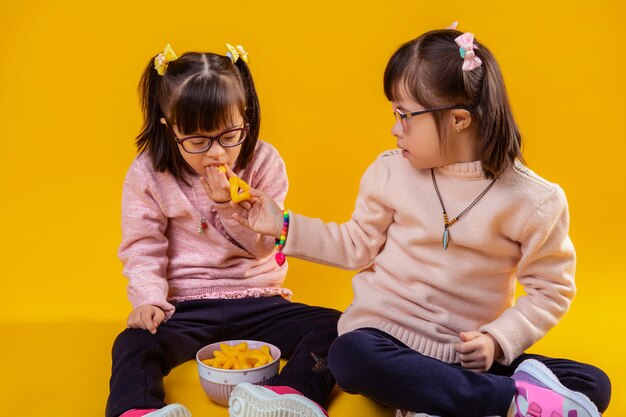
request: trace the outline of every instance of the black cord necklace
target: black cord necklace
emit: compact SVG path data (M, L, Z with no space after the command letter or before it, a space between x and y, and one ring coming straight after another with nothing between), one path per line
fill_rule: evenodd
M444 204L441 197L435 177L434 170L435 169L431 168L431 173L434 187L441 205L443 212L443 219L444 225L443 240L442 240L444 251L447 250L448 244L450 239L449 232L448 228L458 221L463 216L486 194L493 185L497 179L497 177L482 191L474 201L457 216L451 220L449 220Z

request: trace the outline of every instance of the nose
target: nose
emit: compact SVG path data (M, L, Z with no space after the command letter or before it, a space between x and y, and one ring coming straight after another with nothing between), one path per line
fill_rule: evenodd
M217 140L213 140L211 145L210 147L205 153L206 156L214 159L219 157L225 154L225 150L220 144Z
M400 137L403 133L403 130L400 122L396 120L392 127L391 132L392 135L396 137Z

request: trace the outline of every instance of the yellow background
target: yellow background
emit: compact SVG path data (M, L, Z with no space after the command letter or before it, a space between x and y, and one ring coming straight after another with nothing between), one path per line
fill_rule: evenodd
M340 222L350 217L361 173L378 153L393 146L391 109L382 92L382 74L388 58L399 44L427 30L444 27L459 19L459 30L471 31L496 54L503 71L514 110L525 137L525 156L530 167L566 190L572 219L571 234L578 251L578 294L569 314L532 351L593 363L607 371L613 382L613 401L605 417L626 416L626 388L624 302L626 287L623 270L626 202L624 181L626 66L623 21L626 11L623 0L506 2L498 1L360 2L166 1L67 2L36 0L25 2L3 0L0 5L0 122L3 147L0 153L1 284L0 415L55 416L102 416L108 389L111 341L124 324L130 308L116 251L120 240L120 199L123 176L135 153L133 142L141 123L136 87L147 60L169 42L179 54L187 50L225 52L224 42L243 44L248 51L263 110L262 138L276 145L286 161L291 187L286 206L298 212ZM351 299L350 273L291 259L287 285L295 291L295 300L343 309ZM168 398L189 404L195 416L227 414L210 404L199 389L192 362L167 377ZM381 409L343 394L330 410L333 416L385 414Z

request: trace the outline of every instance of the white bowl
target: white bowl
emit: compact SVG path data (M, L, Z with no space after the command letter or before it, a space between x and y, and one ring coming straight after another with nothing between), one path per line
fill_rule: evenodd
M247 382L258 385L265 385L266 381L278 374L280 362L281 352L279 348L269 343L253 340L231 340L210 344L197 351L196 358L201 386L207 395L215 402L223 406L227 406L230 395L235 386L243 382ZM269 346L271 355L273 360L269 363L260 367L242 370L223 369L212 367L202 362L202 360L210 359L214 357L213 352L220 349L220 344L223 343L234 346L239 344L246 341L250 350L258 349L263 345Z

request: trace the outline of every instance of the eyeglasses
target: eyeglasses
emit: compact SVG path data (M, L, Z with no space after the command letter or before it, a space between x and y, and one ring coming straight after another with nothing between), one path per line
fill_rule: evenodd
M177 144L181 145L184 150L188 153L197 154L206 152L212 145L214 141L218 141L223 148L231 148L242 144L246 138L249 132L249 126L246 125L242 127L229 129L213 137L201 135L186 136L182 138L178 138L171 129L169 129L174 137Z
M464 109L468 107L465 105L452 105L454 106L434 107L436 108L427 109L419 111L404 113L400 112L397 108L393 112L397 122L399 123L404 133L407 129L407 119L423 114L436 111L454 109L460 109L460 108Z

